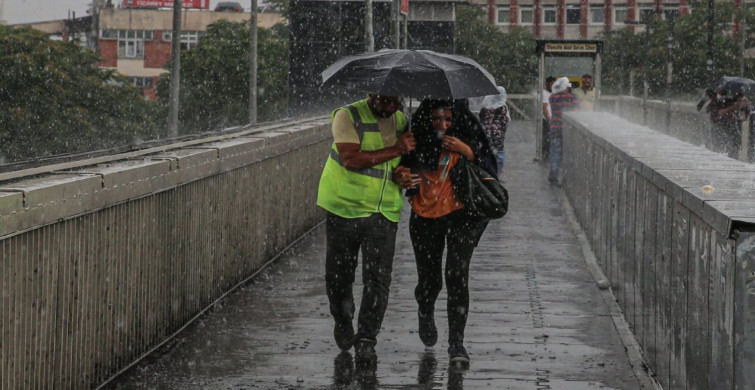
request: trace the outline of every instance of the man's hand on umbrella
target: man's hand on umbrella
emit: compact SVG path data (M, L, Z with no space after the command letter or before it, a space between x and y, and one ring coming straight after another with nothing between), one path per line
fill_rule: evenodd
M408 154L416 148L416 141L414 137L412 132L404 132L398 139L395 145L401 155L405 155Z
M393 172L393 179L400 187L405 188L413 188L417 187L420 183L420 179L418 174L413 174L409 168L402 166L398 166Z

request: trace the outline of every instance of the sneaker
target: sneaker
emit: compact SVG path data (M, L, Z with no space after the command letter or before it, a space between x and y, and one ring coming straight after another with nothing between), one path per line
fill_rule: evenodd
M469 356L466 351L466 350L462 344L451 344L448 349L449 356L449 360L451 363L464 364L469 364L470 360Z
M419 325L418 329L420 338L424 345L428 347L431 347L435 345L437 341L437 330L434 319L434 313L423 314L420 310L418 313Z
M353 325L351 321L338 321L337 319L334 328L334 338L337 345L341 350L346 351L352 347L354 343L354 332Z
M377 362L377 355L374 348L374 344L372 342L365 340L361 340L355 344L355 360L357 364L373 364Z

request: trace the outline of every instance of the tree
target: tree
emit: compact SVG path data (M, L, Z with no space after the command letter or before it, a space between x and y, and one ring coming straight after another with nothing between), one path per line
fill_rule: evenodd
M142 92L127 84L125 79L113 71L99 68L97 53L80 47L77 42L52 41L42 32L28 28L18 29L0 25L0 154L11 162L66 153L76 153L125 145L159 136L160 121L155 106L144 100Z
M482 10L477 5L457 5L454 38L455 53L467 56L475 60L493 75L499 85L504 86L509 93L528 93L536 86L537 72L537 58L535 54L535 35L530 31L523 28L514 28L508 33L504 33L497 27L487 23Z
M709 80L706 71L707 28L705 12L693 12L677 20L674 29L674 39L676 44L673 51L673 78L671 89L673 95L679 97L689 97L696 96L698 92L723 75L734 76L739 75L739 38L731 35L732 14L736 13L732 2L716 2L713 51L715 80ZM649 54L645 56L645 42L644 33L632 34L627 28L621 33L604 34L603 79L604 93L616 93L620 72L624 72L627 81L629 70L634 70L639 74L647 67L650 95L654 97L665 96L666 86L667 41L669 26L668 20L653 19L650 24L651 29ZM755 63L750 59L745 60L745 75L750 74L755 70ZM750 9L747 16L748 24L755 21L755 13ZM619 56L622 49L625 55L624 68L619 65ZM749 36L746 47L751 47L755 42ZM697 2L698 8L705 7L704 3ZM637 84L634 90L641 90L641 85Z
M249 22L237 23L222 20L208 26L207 33L194 49L182 53L181 66L181 109L179 115L181 133L215 130L248 123L249 81L249 55L250 39ZM268 121L283 117L287 113L288 37L287 27L279 24L270 29L258 28L258 89L259 121ZM169 75L164 73L158 84L158 96L162 101L168 98Z

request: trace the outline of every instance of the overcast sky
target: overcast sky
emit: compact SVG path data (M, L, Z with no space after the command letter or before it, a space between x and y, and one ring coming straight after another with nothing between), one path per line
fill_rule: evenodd
M2 18L10 24L52 20L67 18L69 10L76 13L77 16L85 16L91 0L0 0L0 3L4 3L4 14ZM251 0L235 0L247 9L250 8ZM223 0L210 0L211 9L218 1L225 1ZM122 0L113 0L113 4L120 4ZM264 2L258 0L258 4Z

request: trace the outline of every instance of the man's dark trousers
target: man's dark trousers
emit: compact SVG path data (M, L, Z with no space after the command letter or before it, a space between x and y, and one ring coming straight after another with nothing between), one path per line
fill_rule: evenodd
M389 220L379 213L363 218L344 218L328 212L326 223L327 250L326 255L326 289L330 304L330 311L336 321L352 321L355 310L352 288L358 263L357 257L361 248L362 255L362 275L364 288L359 313L356 341L376 343L376 337L380 330L388 300L395 246L395 238L398 224Z

